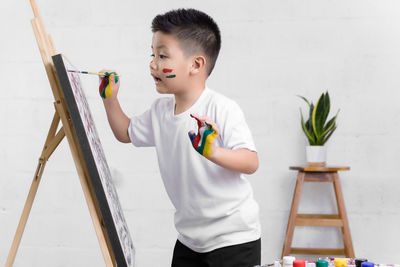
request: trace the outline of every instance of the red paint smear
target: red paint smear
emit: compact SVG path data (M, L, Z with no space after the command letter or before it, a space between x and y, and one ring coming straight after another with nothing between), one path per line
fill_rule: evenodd
M200 133L200 129L202 125L201 121L197 118L192 115L190 116L194 118L197 120L198 128L198 133L196 137L195 138L192 143L194 147L195 148L197 149L198 144L199 146L200 137L201 137Z
M164 68L163 71L165 73L171 72L174 70L172 69L168 69Z
M104 89L106 85L107 81L106 77L103 77L101 81L101 83L99 87L99 93L101 94Z

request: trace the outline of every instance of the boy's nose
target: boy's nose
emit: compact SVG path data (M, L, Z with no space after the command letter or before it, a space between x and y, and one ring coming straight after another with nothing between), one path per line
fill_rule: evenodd
M155 70L156 68L156 64L154 63L154 59L152 60L151 61L149 65L151 70Z

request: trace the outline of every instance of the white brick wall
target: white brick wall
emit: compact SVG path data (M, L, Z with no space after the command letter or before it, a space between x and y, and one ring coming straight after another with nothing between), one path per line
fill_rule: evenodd
M288 166L305 163L304 148L306 142L299 124L299 107L306 108L296 94L315 99L326 89L331 93L333 112L340 108L337 131L328 143L328 163L350 165L352 171L340 173L356 255L380 262L400 263L400 227L400 202L398 168L400 153L400 108L398 104L400 83L400 1L332 1L322 0L300 1L287 0L253 1L127 1L61 1L37 0L48 32L52 35L57 50L65 54L78 68L94 71L104 67L116 69L121 75L120 102L129 115L141 113L158 97L148 71L151 37L150 24L153 17L172 8L185 7L199 8L214 17L222 31L222 49L216 68L209 81L209 86L237 101L244 111L259 151L260 169L249 178L254 186L255 196L260 205L263 235L262 244L263 264L280 257L296 173L288 170ZM0 21L0 69L2 84L0 96L0 249L0 266L4 265L53 114L52 96L30 23L32 13L28 1L2 1ZM104 266L102 256L66 140L64 140L48 162L14 266ZM173 209L164 190L159 174L154 149L140 149L118 143L111 134L97 90L97 77L85 76L83 80L94 117L136 247L138 267L169 266L176 233L173 224ZM300 208L304 212L333 212L333 190L326 184L306 184ZM325 244L331 248L342 244L337 229L298 229L295 233L295 245L313 246Z

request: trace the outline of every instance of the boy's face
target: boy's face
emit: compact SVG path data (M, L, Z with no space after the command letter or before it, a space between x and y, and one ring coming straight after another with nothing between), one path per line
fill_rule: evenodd
M155 82L157 91L163 94L172 94L181 93L184 89L183 85L188 84L188 77L189 79L192 63L192 57L186 57L176 38L172 34L168 34L158 31L154 33L152 40L152 55L153 59L150 63L150 70Z

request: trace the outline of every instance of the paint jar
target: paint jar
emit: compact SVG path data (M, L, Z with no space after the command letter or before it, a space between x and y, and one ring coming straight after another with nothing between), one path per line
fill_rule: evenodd
M316 263L316 267L328 267L328 261L322 260L317 260Z
M297 259L293 256L286 256L284 257L283 258L283 267L293 267L293 262Z
M361 265L361 267L374 267L374 263L370 262L369 262L365 261L367 262L362 262Z
M306 265L306 267L316 267L316 263L314 262L308 262L307 260Z
M274 267L282 267L282 262L279 260L275 260L274 263Z
M367 262L368 260L364 258L359 258L355 259L355 261L356 267L361 267L362 262Z
M335 267L347 267L347 259L345 258L336 258L335 257L334 262Z
M305 267L306 265L305 261L303 260L294 260L293 263L293 267Z
M317 259L319 260L323 260L328 262L328 267L334 267L334 259L336 258L332 257L327 257L323 258L321 257Z

